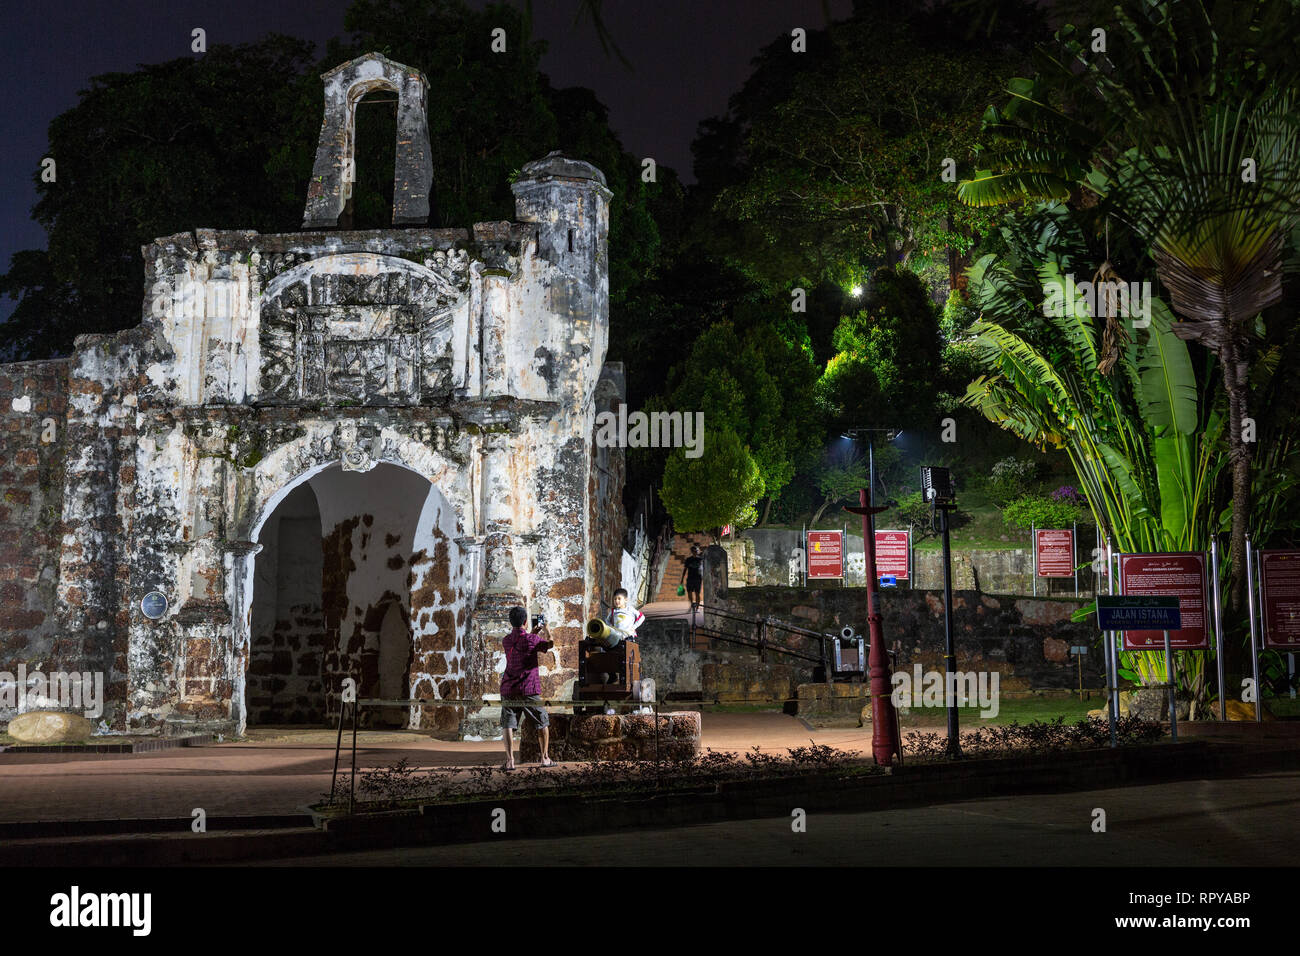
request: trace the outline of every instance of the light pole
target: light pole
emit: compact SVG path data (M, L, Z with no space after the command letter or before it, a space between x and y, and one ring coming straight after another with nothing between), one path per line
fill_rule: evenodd
M873 730L872 739L873 757L879 765L890 766L895 753L902 752L897 720L890 695L892 690L891 668L885 647L878 598L878 579L874 550L874 515L888 509L873 506L874 474L874 452L869 433L876 431L893 431L884 429L854 429L845 435L850 438L856 433L867 433L869 452L869 486L859 491L859 507L846 506L844 510L861 515L864 541L864 569L867 599L867 614L870 648L868 659Z
M921 482L924 499L931 503L932 515L937 510L941 516L944 581L945 637L945 699L948 706L948 740L946 754L950 759L958 759L962 757L956 695L956 661L952 614L951 557L949 529L949 513L955 509L955 491L948 468L921 466Z

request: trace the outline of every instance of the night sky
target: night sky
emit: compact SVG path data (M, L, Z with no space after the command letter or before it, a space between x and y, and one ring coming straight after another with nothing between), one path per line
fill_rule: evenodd
M36 197L33 177L47 148L46 127L57 114L73 106L92 76L191 55L191 29L204 27L209 45L250 42L272 31L314 41L319 55L329 37L340 34L349 0L167 0L0 0L0 74L5 95L0 105L0 271L5 271L14 250L45 247L45 233L29 216ZM614 55L606 56L589 22L573 23L578 0L534 0L534 34L549 45L541 66L556 86L589 86L609 108L611 124L628 151L676 169L684 181L692 181L690 147L698 121L725 112L728 97L742 86L753 58L763 46L799 25L814 30L825 25L822 0L606 0L605 22L633 68L630 72ZM831 15L838 19L850 14L853 0L829 0ZM0 316L8 317L15 303L0 298Z

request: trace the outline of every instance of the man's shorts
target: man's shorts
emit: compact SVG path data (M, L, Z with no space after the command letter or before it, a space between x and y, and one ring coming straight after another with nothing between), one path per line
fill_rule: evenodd
M549 724L549 714L544 708L540 706L542 698L538 695L528 695L523 699L528 701L528 705L508 706L502 705L501 727L505 729L518 729L521 717L526 714L535 724L539 728L546 728Z

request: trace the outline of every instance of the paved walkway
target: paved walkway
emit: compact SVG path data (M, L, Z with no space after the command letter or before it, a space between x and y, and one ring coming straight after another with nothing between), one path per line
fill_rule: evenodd
M167 818L188 818L199 807L211 816L293 813L328 794L334 758L335 731L253 730L246 741L141 754L38 754L0 753L0 822ZM870 754L870 729L809 729L797 718L778 713L704 714L703 746L717 750L744 751L756 746L771 753L815 743ZM498 765L503 753L500 741L454 742L433 740L414 732L365 731L359 734L358 768L389 767L404 756L412 767ZM350 754L345 750L340 770L348 770Z
M678 619L689 620L691 616L690 602L686 599L663 600L649 603L640 608L647 618L664 619ZM703 609L695 611L697 623L703 623Z

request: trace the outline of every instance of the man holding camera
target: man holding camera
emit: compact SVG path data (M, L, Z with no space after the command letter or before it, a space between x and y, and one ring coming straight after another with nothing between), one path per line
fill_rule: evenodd
M515 770L512 731L520 726L519 720L525 714L532 718L539 730L541 766L548 767L553 764L549 757L549 715L541 705L541 690L538 655L547 652L554 646L547 631L544 617L534 617L534 634L524 630L528 620L526 608L515 606L509 613L512 630L503 640L506 663L500 687L502 701L524 699L528 703L511 705L503 703L501 725L504 730L504 740L506 759L501 769L507 771Z

